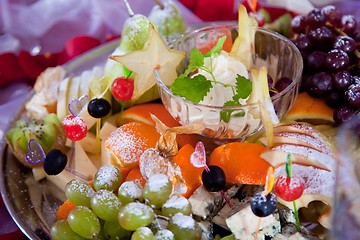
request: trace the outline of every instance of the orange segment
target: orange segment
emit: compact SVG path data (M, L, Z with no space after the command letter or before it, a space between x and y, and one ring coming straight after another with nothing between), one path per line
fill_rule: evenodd
M68 216L70 211L75 207L77 206L69 200L66 200L58 209L56 217L57 220L66 220Z
M203 38L205 39L203 41L200 37L197 39L196 48L203 54L205 54L209 52L217 43L219 38L226 36L226 40L225 41L222 49L227 52L230 52L233 44L232 42L232 38L230 30L228 28L224 28L222 29L218 29L211 31L207 34L207 38Z
M297 97L292 108L290 110L283 118L293 121L302 121L311 123L316 124L321 124L334 123L333 116L334 110L328 106L323 99L314 98L309 95L305 92L301 92Z
M239 142L232 142L220 146L214 149L210 156L208 160L208 165L216 165L220 167L224 170L226 177L227 183L234 183L249 184L260 185L265 183L267 173L268 169L271 165L261 158L260 157L261 153L263 153L266 148L265 146L253 143Z
M145 185L146 181L143 177L140 171L139 167L137 167L132 169L131 169L127 175L125 182L126 181L134 181L141 184L143 186Z
M159 103L148 103L144 104L141 104L133 106L124 110L118 117L116 122L118 126L131 122L140 122L144 123L148 125L155 126L155 122L151 119L151 114L155 115L158 119L162 121L166 126L171 127L179 126L180 125L170 114L166 109L163 104ZM195 135L183 134L177 136L177 140L179 147L181 147L188 143L195 146L196 142Z
M140 157L145 150L149 148L154 148L160 136L155 127L142 123L136 122L132 122L123 125L118 128L109 135L104 144L105 149L109 151L111 155L119 166L123 168L132 168L137 167Z
M197 188L201 186L202 182L201 173L202 175L203 168L197 168L192 165L190 161L190 157L191 155L194 151L194 147L189 144L185 144L182 148L179 149L178 154L174 157L172 161L176 163L180 167L183 179L184 180L187 187L187 191L182 195L187 198L191 196L191 195Z

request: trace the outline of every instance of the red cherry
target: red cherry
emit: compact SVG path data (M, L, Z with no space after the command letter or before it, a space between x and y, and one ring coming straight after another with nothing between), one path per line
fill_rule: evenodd
M62 122L62 126L64 130L66 135L69 139L73 141L77 141L83 139L86 135L88 131L87 125L86 124L82 117L76 117L72 115L67 115Z
M134 80L132 79L127 78L123 77L119 77L114 80L111 87L111 91L115 99L116 99L120 101L127 101L131 100L132 94L133 96L134 86Z
M277 196L286 201L293 201L299 198L300 198L303 193L305 187L305 183L303 179L300 177L292 176L291 178L286 176L279 176L276 181L275 186L275 192Z

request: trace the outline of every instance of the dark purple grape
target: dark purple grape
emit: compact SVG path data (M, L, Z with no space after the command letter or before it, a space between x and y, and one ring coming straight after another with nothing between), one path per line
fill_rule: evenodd
M273 87L273 79L269 74L267 75L268 85L269 89Z
M60 173L65 169L67 162L67 155L63 153L59 150L58 149L54 149L50 151L49 151L46 156L44 162L43 167L45 171L48 175L56 175Z
M277 206L277 201L276 196L274 193L270 192L266 197L264 192L261 192L254 195L251 200L251 209L254 214L259 217L264 217L268 216L274 212Z
M325 101L328 106L332 108L336 108L342 105L344 101L344 99L343 94L342 94L335 90L331 90L328 94L325 95Z
M310 69L315 70L321 71L324 70L325 67L326 53L325 53L321 51L315 51L308 55L307 60L307 65Z
M333 41L335 37L335 36L332 31L332 30L325 26L322 26L320 27L309 31L308 35L312 45L318 46L322 48L326 48L330 46Z
M336 27L340 26L341 20L341 13L337 10L335 6L331 5L326 5L328 6L324 6L321 10L325 16L327 21L332 24L332 25Z
M292 39L293 42L297 47L300 51L306 52L312 49L312 45L309 38L306 34L299 34L297 37Z
M356 42L360 42L360 29L356 29L352 35L352 37Z
M334 110L334 114L333 118L335 123L339 125L349 120L355 113L352 109L347 106L342 106L340 107L339 107Z
M109 114L111 110L111 106L109 102L106 99L102 98L95 98L91 100L88 105L88 111L91 116L95 118L100 118L104 117Z
M345 100L349 106L356 110L360 109L360 84L353 84L349 86L349 87L345 92Z
M350 35L355 31L357 23L355 17L352 15L343 15L341 19L341 27L343 31L344 32L349 35Z
M326 64L328 69L332 71L337 71L341 70L345 68L349 65L350 60L349 57L346 52L343 51L338 49L334 49L327 53L326 60Z
M281 77L275 84L275 89L279 92L283 91L285 89L293 82L291 78L287 77Z
M307 24L306 19L305 17L301 15L298 15L294 17L291 22L291 27L293 31L293 32L298 33L305 33L306 28Z
M357 44L355 41L355 40L348 36L337 36L334 41L333 46L333 48L342 50L347 53L350 54L354 53L354 52L357 48Z
M321 9L316 8L312 10L311 10L306 17L306 21L310 29L314 29L325 24L326 20L325 14L321 11Z
M333 87L332 82L332 78L330 74L326 72L321 72L314 75L310 78L308 79L306 87L306 90L310 96L317 97L321 97L327 94L331 91Z
M336 89L342 91L346 90L352 83L352 77L349 71L345 70L341 70L343 71L336 72L334 75L333 80L333 84Z
M224 171L219 167L215 165L211 165L207 167L209 167L210 171L208 173L205 169L202 173L202 181L205 188L207 190L210 192L217 192L223 190L226 184L226 177Z
M353 74L352 79L352 83L355 84L360 84L360 77L355 75L355 77Z

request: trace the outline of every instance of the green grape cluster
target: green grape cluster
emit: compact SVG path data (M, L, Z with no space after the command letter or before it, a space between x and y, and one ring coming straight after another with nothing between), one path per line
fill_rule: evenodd
M100 168L94 177L94 188L84 181L77 179L71 181L66 185L65 194L67 199L76 205L70 212L66 220L59 220L54 223L51 228L51 236L53 240L74 239L98 239L102 240L115 239L148 240L197 239L201 239L202 232L197 222L193 219L191 205L189 201L184 197L173 192L173 184L167 176L162 174L155 175L149 178L143 187L133 181L122 182L122 175L120 169L112 165L108 165Z

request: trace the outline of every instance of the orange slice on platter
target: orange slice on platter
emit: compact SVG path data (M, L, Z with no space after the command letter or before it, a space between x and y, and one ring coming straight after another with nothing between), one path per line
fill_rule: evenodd
M334 110L327 105L324 100L312 97L305 92L301 92L297 97L294 104L290 110L283 118L283 119L291 121L306 122L313 124L334 124L333 116Z
M131 122L139 122L144 123L148 125L155 126L155 123L151 117L151 114L156 116L159 120L167 126L171 128L171 127L180 126L180 125L171 115L166 109L162 103L147 103L145 104L141 104L130 107L124 110L117 118L116 123L119 126ZM190 144L195 147L196 142L196 138L194 134L177 134L177 142L180 148L186 144Z
M242 184L251 184L258 185L265 184L267 172L271 165L261 158L260 155L267 149L265 146L253 143L239 142L232 142L220 146L214 149L210 155L208 161L208 165L216 165L220 167L224 170L226 177L227 182L235 184L239 183Z
M111 133L107 139L104 144L104 148L109 152L111 156L118 165L123 168L133 168L138 166L139 160L142 154L146 149L155 147L158 140L160 136L155 127L143 123L135 122L130 122L132 123L125 124L121 126Z
M199 187L201 186L202 182L202 176L203 168L198 168L192 165L191 161L190 163L190 158L191 154L195 151L194 147L189 144L187 144L180 148L177 154L172 160L174 162L179 166L181 170L181 174L187 188L186 192L182 194L184 197L189 198L194 191Z

